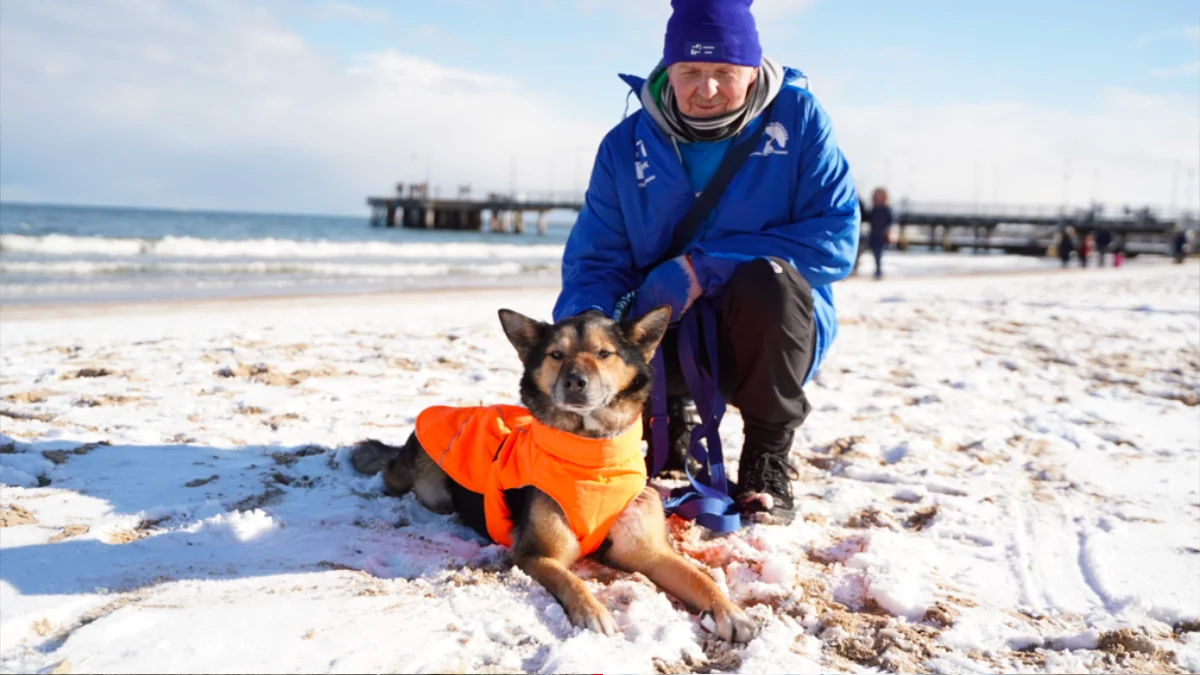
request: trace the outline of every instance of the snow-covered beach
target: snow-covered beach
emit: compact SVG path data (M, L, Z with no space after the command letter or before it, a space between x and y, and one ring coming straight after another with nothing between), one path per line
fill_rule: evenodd
M513 567L506 551L481 541L450 519L380 494L381 480L353 473L346 447L365 436L401 443L425 405L515 401L519 365L495 318L500 306L547 318L555 289L543 288L70 308L3 308L0 331L0 670L7 672L695 672L853 672L865 670L963 672L1200 672L1200 268L1138 261L1121 269L1055 271L1047 261L985 257L988 272L1027 262L1022 273L938 276L895 255L897 278L837 285L842 333L809 395L815 409L793 446L801 514L791 526L755 526L722 538L674 521L674 543L713 576L764 625L761 637L743 648L720 642L646 580L584 562L578 569L623 629L612 639L572 628L550 595ZM733 465L740 450L740 418L732 409L721 431Z

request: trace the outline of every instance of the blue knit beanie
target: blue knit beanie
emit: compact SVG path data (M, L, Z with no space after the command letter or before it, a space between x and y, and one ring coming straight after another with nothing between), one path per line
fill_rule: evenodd
M668 66L674 63L692 61L727 63L753 67L761 66L762 54L755 22L750 10L753 0L672 0L673 13L667 24L664 44L663 65Z

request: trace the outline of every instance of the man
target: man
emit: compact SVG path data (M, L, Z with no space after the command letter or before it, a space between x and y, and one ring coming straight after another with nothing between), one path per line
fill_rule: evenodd
M1058 249L1058 254L1064 269L1068 266L1072 254L1079 246L1075 228L1070 225L1066 225L1060 234Z
M1094 231L1094 238L1096 250L1098 257L1098 264L1101 268L1105 266L1105 257L1112 244L1112 233L1104 227L1100 227Z
M829 119L809 91L790 84L803 75L763 57L749 0L673 0L662 60L646 80L624 75L643 107L612 129L600 146L582 211L566 244L562 267L563 289L553 312L556 320L594 309L612 315L621 299L634 290L634 315L660 304L670 305L676 322L701 298L716 305L718 313L720 393L742 413L745 437L734 494L742 512L758 520L789 522L795 514L788 457L795 432L811 410L802 387L813 377L838 331L831 284L849 275L860 235L858 199L846 160L834 140ZM669 249L675 228L735 142L763 126L759 149L747 158L683 254L649 269ZM680 398L689 394L678 364L678 331L672 330L664 342L666 373L672 439L687 438L689 424Z
M883 253L889 243L892 243L892 229L896 221L892 210L888 203L888 194L884 188L878 186L872 194L872 208L867 218L870 225L869 231L868 242L875 261L875 272L873 277L877 280L882 279L882 261Z

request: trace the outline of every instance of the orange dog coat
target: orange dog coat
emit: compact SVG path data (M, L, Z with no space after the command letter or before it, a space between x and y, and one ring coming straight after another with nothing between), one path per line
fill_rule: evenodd
M641 448L642 426L640 419L628 430L616 438L593 440L560 431L536 421L526 408L504 405L485 407L432 407L423 411L416 420L416 435L421 445L436 463L461 486L484 497L485 520L489 536L498 543L511 546L512 521L502 491L533 485L553 498L563 511L580 544L582 555L593 553L604 540L619 513L643 490L648 476Z

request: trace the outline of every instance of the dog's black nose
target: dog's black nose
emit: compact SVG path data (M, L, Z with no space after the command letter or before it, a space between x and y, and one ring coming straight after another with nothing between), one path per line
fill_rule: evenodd
M587 387L587 378L578 372L568 372L563 375L564 385L568 393L581 393L585 391Z

